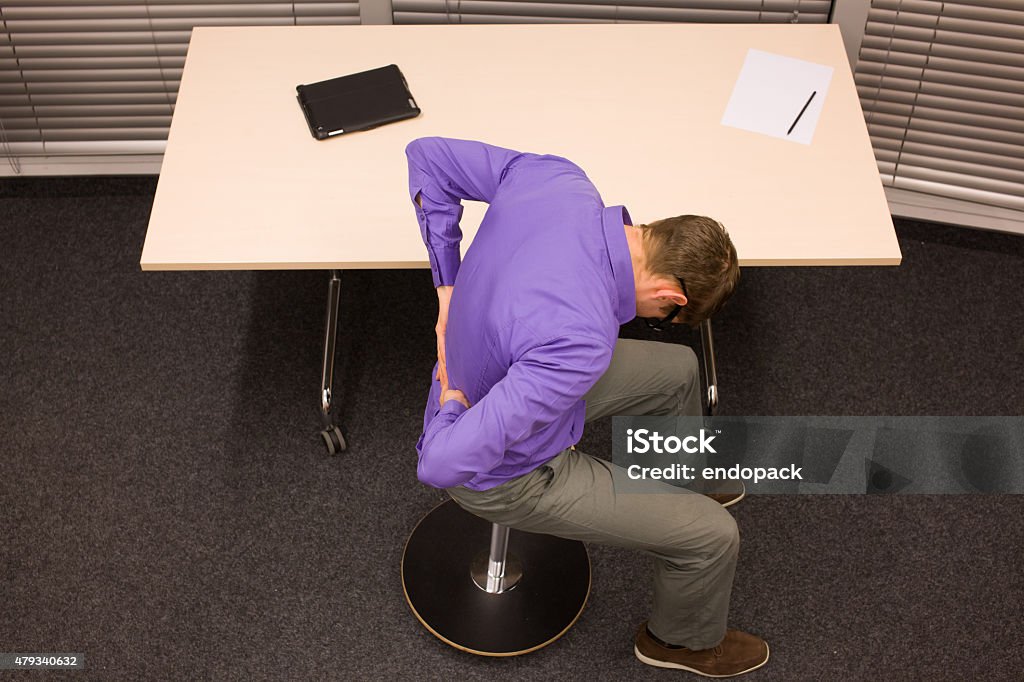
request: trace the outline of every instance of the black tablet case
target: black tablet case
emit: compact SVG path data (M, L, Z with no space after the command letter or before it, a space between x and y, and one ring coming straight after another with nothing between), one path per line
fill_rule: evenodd
M392 64L381 68L296 87L297 97L313 136L320 140L333 136L369 129L385 124L417 116L420 112L409 90L403 75L396 65Z

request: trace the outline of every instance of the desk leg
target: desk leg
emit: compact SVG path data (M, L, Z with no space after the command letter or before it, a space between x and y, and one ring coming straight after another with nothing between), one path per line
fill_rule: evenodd
M324 349L322 369L321 392L321 419L323 428L321 434L330 455L334 455L346 449L347 444L339 428L332 422L331 407L338 311L340 294L340 272L332 269L329 282L324 339Z
M706 398L707 402L707 416L714 416L718 407L718 388L714 346L711 323L709 319L703 321L700 326L702 354L707 386Z

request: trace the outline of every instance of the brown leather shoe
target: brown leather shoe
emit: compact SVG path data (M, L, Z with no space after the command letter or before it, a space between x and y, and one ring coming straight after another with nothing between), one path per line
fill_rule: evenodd
M655 640L648 632L645 623L641 625L635 641L635 654L638 659L646 664L658 667L687 670L704 676L718 678L735 676L752 671L764 665L770 656L767 643L759 637L736 630L727 630L726 636L718 646L708 649L695 651L684 648L667 647Z

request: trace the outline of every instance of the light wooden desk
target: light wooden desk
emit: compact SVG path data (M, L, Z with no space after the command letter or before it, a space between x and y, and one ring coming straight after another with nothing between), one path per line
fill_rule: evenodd
M743 265L895 265L900 254L839 30L833 25L629 25L492 25L196 28L193 32L141 260L143 270L254 269L331 269L321 405L328 422L339 270L351 268L420 268L428 266L408 193L404 146L414 138L431 135L476 139L515 149L567 156L586 170L609 205L625 204L636 221L645 222L682 213L708 214L728 226ZM835 67L812 145L803 145L719 124L749 47ZM399 64L423 113L417 118L367 132L317 142L310 135L295 97L295 86L392 63ZM468 201L463 225L468 247L484 209Z
M823 265L898 264L900 253L837 26L670 25L495 25L230 28L198 28L193 33L141 261L143 269L330 269L321 392L324 438L330 452L345 448L329 412L341 268L419 268L428 266L408 192L404 146L414 138L433 135L475 139L514 149L567 156L586 170L609 205L626 204L635 220L644 222L685 213L709 214L726 224L744 265ZM508 555L508 528L492 526L490 552L474 556L475 534L488 526L448 502L419 523L403 553L403 587L413 612L433 634L461 649L492 655L514 655L534 650L560 637L578 617L589 593L590 564L583 544L527 532ZM835 67L812 145L805 145L723 126L719 123L750 47ZM423 113L416 119L318 143L310 136L295 98L295 86L391 63L399 64ZM702 326L710 406L716 402L710 323ZM482 207L468 205L463 225L468 246L482 215ZM530 566L528 587L521 567Z

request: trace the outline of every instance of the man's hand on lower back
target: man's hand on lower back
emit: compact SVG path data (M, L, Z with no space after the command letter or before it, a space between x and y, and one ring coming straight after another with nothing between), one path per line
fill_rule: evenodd
M440 402L442 406L449 400L456 400L468 408L470 407L468 400L462 392L456 389L446 389L441 393Z

